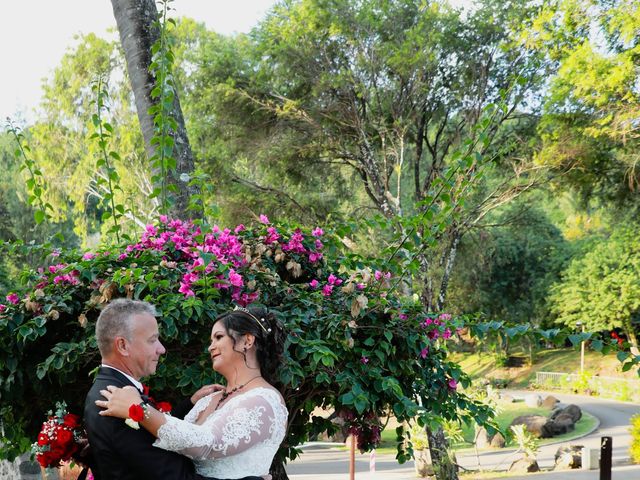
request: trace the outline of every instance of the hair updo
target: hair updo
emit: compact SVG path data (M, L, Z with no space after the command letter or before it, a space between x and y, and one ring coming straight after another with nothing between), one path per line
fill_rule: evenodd
M215 321L221 321L233 341L234 347L238 339L245 334L252 334L255 338L256 354L263 378L271 384L278 383L277 371L282 362L284 347L286 336L282 325L273 314L263 307L257 306L249 306L246 308L238 307L234 310L225 313L218 316Z

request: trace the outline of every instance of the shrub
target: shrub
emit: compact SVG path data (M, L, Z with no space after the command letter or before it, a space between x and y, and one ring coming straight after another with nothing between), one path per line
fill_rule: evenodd
M21 293L12 293L0 308L0 419L5 424L5 436L0 439L2 457L11 458L25 450L36 434L42 415L55 400L65 400L71 412L79 412L99 361L93 328L101 306L111 299L124 296L153 302L158 308L161 334L168 351L149 384L156 396L171 399L191 392L203 384L216 380L205 348L213 319L234 304L261 303L276 311L288 330L284 366L278 374L290 414L287 434L279 459L297 457L296 446L313 436L334 428L328 419L312 415L315 407L333 408L349 419L349 427L360 433L360 446L364 449L375 447L379 437L376 419L391 413L401 422L417 417L432 427L444 419L474 420L482 424L489 418L490 410L457 389L459 383L466 387L469 382L458 366L447 360L446 341L456 327L449 315L426 312L414 301L397 296L389 286L394 273L383 270L375 260L366 261L342 250L340 240L317 229L312 232L273 224L264 216L261 223L250 229L240 225L234 231L213 227L209 232L188 222L161 220L160 224L148 227L138 242L89 252L49 252L47 266L23 273L26 283ZM407 460L403 436L398 440L399 460Z
M640 414L637 414L631 417L630 433L632 438L629 451L631 459L635 463L640 463Z

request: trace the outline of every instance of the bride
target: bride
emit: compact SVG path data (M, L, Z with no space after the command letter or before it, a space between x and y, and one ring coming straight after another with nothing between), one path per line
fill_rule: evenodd
M283 399L278 390L272 386L281 359L285 335L275 317L261 307L237 308L218 317L212 329L209 350L214 370L224 376L227 385L224 389L201 398L183 420L162 413L143 401L137 389L128 386L123 388L109 386L100 392L106 400L97 400L95 404L104 409L99 414L125 419L135 429L140 425L158 438L153 446L185 455L193 460L198 474L219 479L236 479L267 476L272 461L285 435L288 413Z

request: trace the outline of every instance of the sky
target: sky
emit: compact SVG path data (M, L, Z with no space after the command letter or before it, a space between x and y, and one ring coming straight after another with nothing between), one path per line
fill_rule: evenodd
M0 125L4 125L6 117L26 121L33 120L32 110L40 102L42 80L52 73L67 49L74 44L74 36L92 32L108 38L107 28L115 27L111 0L5 0L0 3L2 10L0 17L0 58L4 67L0 79ZM176 0L171 4L175 11L173 16L188 16L206 24L208 28L224 34L247 32L262 19L276 0Z

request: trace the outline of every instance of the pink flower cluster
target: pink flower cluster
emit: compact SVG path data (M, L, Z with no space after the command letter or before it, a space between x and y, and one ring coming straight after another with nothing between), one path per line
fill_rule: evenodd
M333 274L330 274L327 280L327 284L323 287L322 292L323 295L327 297L331 295L334 287L342 284L344 280L342 280Z
M14 304L18 304L20 299L18 295L15 293L10 293L10 294L6 296L6 300L10 303L16 305Z
M180 281L179 292L187 297L195 295L194 284L204 278L213 275L214 279L212 283L214 287L222 290L230 289L233 300L240 304L245 305L255 300L259 296L257 292L243 294L244 280L238 270L247 264L243 252L243 242L236 234L246 229L243 225L239 225L232 234L231 229L221 229L217 225L212 228L212 232L205 235L203 241L196 238L202 235L201 229L190 222L183 222L179 220L169 220L164 218L165 230L161 233L152 225L147 226L140 243L128 247L126 251L131 252L144 249L153 249L169 253L173 250L182 256L182 260L186 262L187 268ZM213 259L206 264L202 254L212 255ZM226 270L226 273L215 273L220 270ZM221 266L231 267L226 269Z
M300 255L307 255L310 262L315 263L323 259L322 250L324 246L320 238L325 233L321 228L317 227L312 231L312 235L315 239L312 247L307 248L304 244L305 238L300 229L296 229L287 242L281 241L282 237L275 227L270 225L270 221L266 215L260 215L260 222L268 226L264 244L271 245L280 241L282 251Z
M423 329L427 330L427 336L432 340L437 340L439 337L445 340L450 338L452 334L451 329L446 327L446 321L451 319L451 314L441 314L436 318L428 317L421 322L420 325Z

